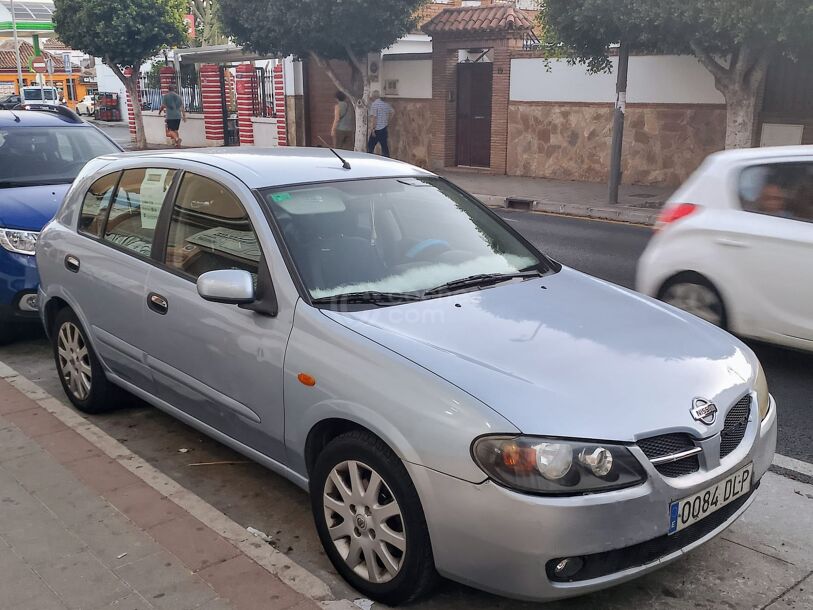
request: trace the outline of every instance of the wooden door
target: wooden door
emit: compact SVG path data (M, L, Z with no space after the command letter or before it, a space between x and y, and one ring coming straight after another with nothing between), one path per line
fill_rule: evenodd
M490 167L491 136L492 63L459 63L458 70L457 139L457 165L462 166Z

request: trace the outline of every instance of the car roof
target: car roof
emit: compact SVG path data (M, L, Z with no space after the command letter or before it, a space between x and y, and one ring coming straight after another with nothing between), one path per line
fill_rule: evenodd
M25 110L22 109L18 110L0 110L0 127L45 127L66 126L92 128L92 126L82 121L71 120L70 118L52 111ZM15 114L19 118L19 122L15 118Z
M189 161L216 167L233 174L251 188L261 188L286 185L343 180L412 176L435 176L430 172L402 162L364 153L345 151L337 151L350 165L352 169L343 169L342 163L330 149L294 147L266 148L240 146L231 147L133 152L105 156L104 158L138 161L158 159Z
M710 155L709 159L719 163L739 163L745 161L759 161L763 160L770 161L771 159L800 156L813 156L813 145L798 145L796 146L781 146L739 149L732 149L719 152Z

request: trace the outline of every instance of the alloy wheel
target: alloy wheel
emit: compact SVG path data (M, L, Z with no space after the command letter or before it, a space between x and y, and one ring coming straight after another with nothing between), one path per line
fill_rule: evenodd
M723 307L718 296L711 287L693 283L680 283L671 286L664 292L662 300L671 305L692 314L717 326L723 326Z
M92 373L89 350L80 330L76 325L70 322L66 322L60 328L57 343L59 368L66 385L77 400L83 401L87 399L90 393L92 378Z
M407 543L402 512L388 485L376 471L362 462L349 460L340 463L333 468L325 483L322 501L330 538L339 554L351 570L366 581L378 584L385 583L396 577L403 566Z

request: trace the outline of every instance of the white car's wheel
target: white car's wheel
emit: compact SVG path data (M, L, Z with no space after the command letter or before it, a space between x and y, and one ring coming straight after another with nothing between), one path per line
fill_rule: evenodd
M353 431L342 435L330 442L318 456L311 478L310 489L313 513L320 538L327 554L337 571L353 586L365 596L389 605L406 603L424 595L432 589L437 579L429 535L420 501L408 474L401 461L382 440L364 431Z
M658 297L662 301L696 316L721 328L727 328L727 318L725 306L719 292L713 284L701 275L687 272L673 277L665 283L659 292Z

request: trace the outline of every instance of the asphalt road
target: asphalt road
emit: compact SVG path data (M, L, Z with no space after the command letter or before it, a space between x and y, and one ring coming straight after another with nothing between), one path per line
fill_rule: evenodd
M626 224L595 221L534 213L506 211L499 213L516 229L544 252L563 264L629 288L634 285L636 263L651 236L651 229ZM786 456L813 463L813 355L772 346L748 340L762 362L769 382L769 387L779 406L779 431L777 452Z

